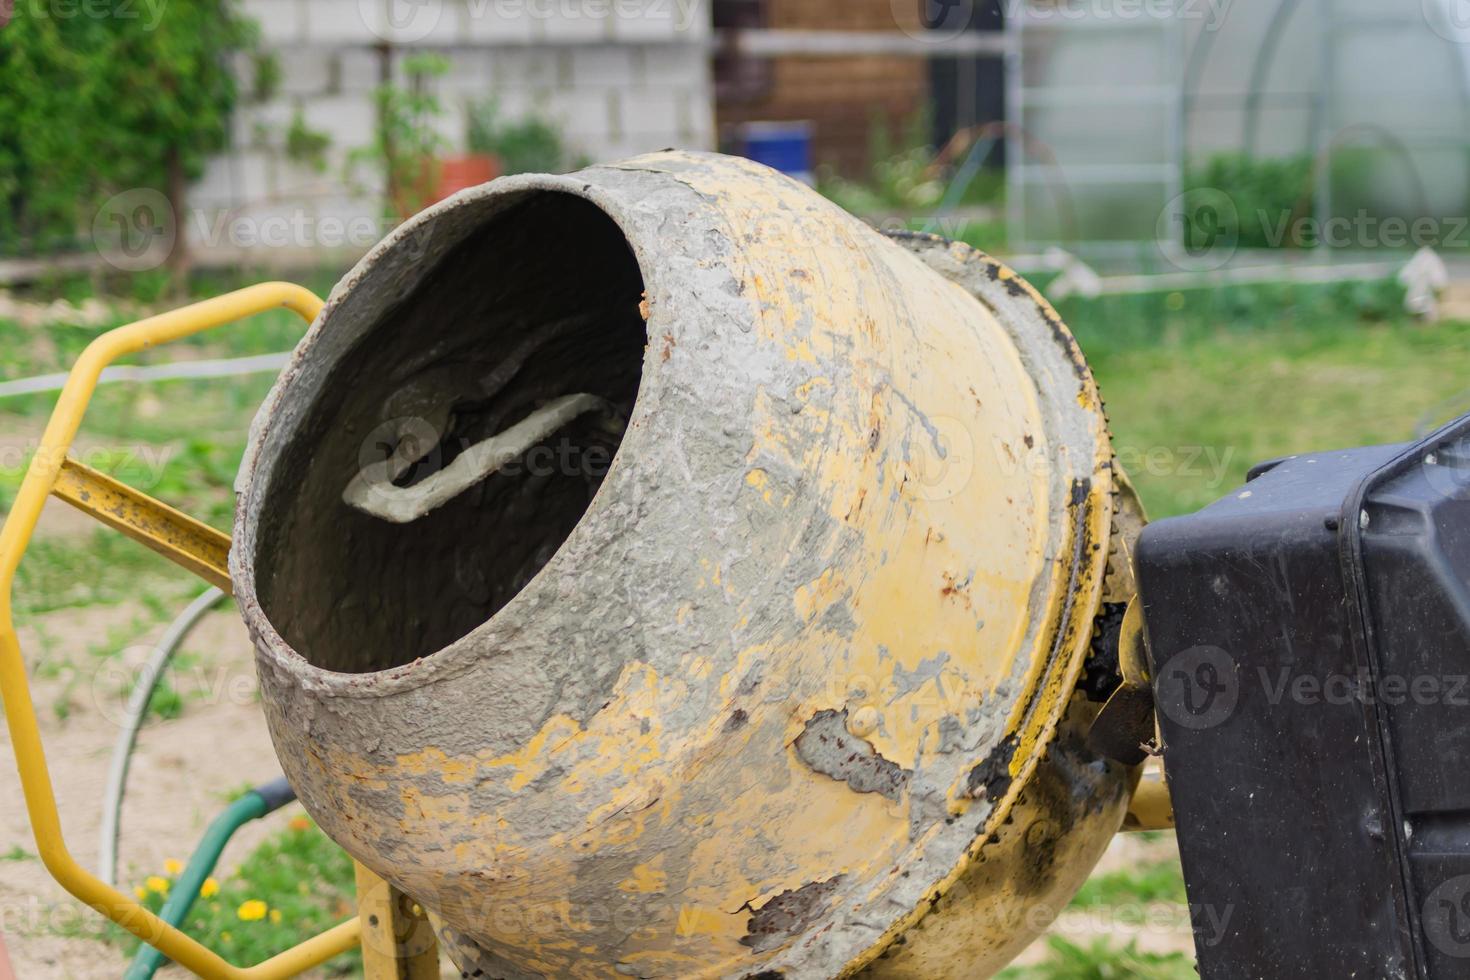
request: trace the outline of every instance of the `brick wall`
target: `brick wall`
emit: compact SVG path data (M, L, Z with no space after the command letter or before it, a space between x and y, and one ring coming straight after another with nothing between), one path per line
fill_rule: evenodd
M763 93L754 98L722 99L715 109L721 136L728 137L736 123L763 120L808 120L814 123L814 162L857 177L868 168L869 128L875 117L886 118L894 130L924 106L928 98L927 64L919 58L865 56L861 57L784 57L772 59ZM847 0L841 4L825 0L765 0L766 26L778 30L857 30L890 31L919 28L919 0Z
M712 148L715 142L708 48L710 29L709 0L241 0L243 11L261 23L263 42L280 63L281 77L277 91L263 104L247 98L254 85L254 66L245 58L236 66L244 97L233 121L231 150L212 160L190 194L189 235L196 249L252 259L324 247L361 252L387 230L377 223L381 208L370 166L355 168L356 181L344 176L350 154L373 143L376 120L373 93L384 72L401 84L406 57L430 49L449 59L450 72L433 83L447 111L439 126L451 153L465 149L467 110L474 101L494 96L505 119L535 113L560 125L570 151L593 160L609 160L664 147ZM308 127L331 138L325 172L290 161L283 151L286 132L297 112Z

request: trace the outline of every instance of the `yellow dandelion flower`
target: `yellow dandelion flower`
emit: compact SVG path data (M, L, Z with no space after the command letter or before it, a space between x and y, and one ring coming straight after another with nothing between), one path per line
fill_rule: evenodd
M295 831L302 831L309 830L312 825L310 819L304 816L296 816L291 819L288 824L289 828Z
M183 869L183 864L179 860L170 858L165 860L164 865L165 873L170 876L177 876Z
M145 886L148 891L155 892L159 894L167 894L170 886L169 879L156 875L145 878Z
M142 899L146 899L148 892L143 886L135 886L134 892L137 898Z
M200 888L200 896L207 898L212 897L218 893L220 888L219 883L212 877L207 877Z
M273 924L277 924L281 922L282 918L282 912L278 909L271 909L269 913L269 921Z
M268 910L267 902L252 899L244 902L238 907L237 914L239 919L243 921L257 921L265 918Z

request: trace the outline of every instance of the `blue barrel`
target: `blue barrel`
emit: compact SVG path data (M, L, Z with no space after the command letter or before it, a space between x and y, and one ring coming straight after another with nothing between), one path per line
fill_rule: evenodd
M743 156L810 184L814 183L811 159L811 145L814 126L810 121L748 122L739 128Z

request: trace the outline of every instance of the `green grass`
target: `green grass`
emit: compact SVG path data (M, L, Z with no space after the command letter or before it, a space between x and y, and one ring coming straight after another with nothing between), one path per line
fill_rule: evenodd
M1071 905L1082 908L1114 907L1164 902L1182 904L1186 902L1184 886L1178 862L1173 859L1146 864L1136 869L1114 871L1096 875L1089 879L1074 897Z
M237 867L217 877L218 891L197 900L184 924L184 931L234 963L255 963L297 944L355 914L354 870L351 859L304 816L297 816L254 849ZM158 868L134 886L144 905L156 912L162 905L167 891L158 887L165 881L171 886L174 876ZM360 954L354 950L327 963L326 972L338 975L356 971L360 963ZM138 939L116 927L107 935L131 954L139 947Z
M32 615L100 604L112 604L154 593L163 604L186 600L198 579L140 545L100 525L97 529L79 536L57 537L36 536L18 569L14 605L17 613Z
M1355 306L1353 290L1269 291L1271 304L1219 295L1164 294L1116 302L1069 303L1062 312L1087 354L1107 404L1118 458L1133 478L1153 518L1195 511L1242 483L1250 465L1276 456L1411 439L1417 429L1470 409L1470 323L1421 325L1396 315L1382 316L1378 301ZM1220 319L1244 304L1257 311L1258 317ZM1378 296L1383 286L1361 289L1364 297Z
M233 506L232 486L250 420L274 379L268 374L233 378L101 386L91 403L73 454L85 462L226 531L230 528ZM43 520L20 568L15 591L15 608L22 614L43 613L138 598L173 610L195 584L193 577L139 545L101 527L80 534L54 535ZM0 318L0 378L24 377L67 370L86 344L107 329L127 321L130 315L119 309L108 323L97 327L54 325L36 330ZM290 350L306 329L294 314L279 309L129 359L133 362L159 362L184 357L229 357ZM0 454L0 513L9 510L56 395L47 393L0 400L0 434L12 434ZM191 283L190 300L272 277L242 273L232 276L208 274ZM52 286L48 295L78 300L90 296L88 281L74 278ZM301 278L324 295L336 273L322 271Z
M1191 958L1181 953L1151 953L1138 950L1134 942L1120 947L1105 939L1096 939L1085 948L1056 936L1046 939L1050 955L1041 963L1004 970L997 976L1002 980L1196 980L1198 974Z

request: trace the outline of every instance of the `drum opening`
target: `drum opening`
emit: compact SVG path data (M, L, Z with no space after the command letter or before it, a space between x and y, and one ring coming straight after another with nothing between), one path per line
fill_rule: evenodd
M485 622L520 591L556 552L584 514L610 466L638 393L644 354L643 281L631 248L613 220L594 205L571 194L535 190L500 208L434 265L402 301L383 311L350 351L304 395L311 402L281 457L261 508L254 567L261 608L284 640L316 667L341 672L370 672L404 665L441 649Z

